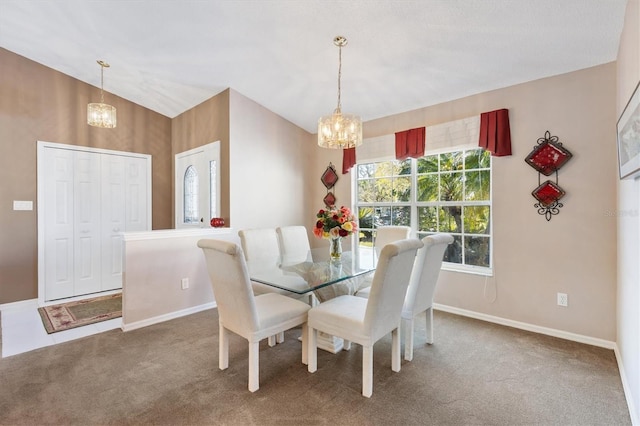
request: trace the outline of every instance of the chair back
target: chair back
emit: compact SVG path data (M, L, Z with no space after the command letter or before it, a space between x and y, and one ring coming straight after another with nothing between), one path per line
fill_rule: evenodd
M421 240L425 245L418 251L413 268L411 277L403 309L403 316L410 318L416 314L425 310L432 306L435 291L445 251L448 245L452 243L454 239L450 234L444 233L440 233L425 237Z
M252 287L250 282L243 251L237 244L225 241L210 239L202 239L198 241L198 246L203 250L210 279L219 315L219 321L228 329L245 336L248 331L253 332L259 330L259 324Z
M376 235L374 245L377 257L380 258L381 251L384 246L390 243L410 238L411 227L405 226L381 226L376 228Z
M302 261L306 259L310 249L310 245L306 228L303 226L285 226L276 228L276 232L278 236L280 250L280 254L283 259L298 259Z
M403 304L409 283L411 272L417 251L423 244L419 239L405 239L396 242L387 244L382 250L374 275L364 320L365 327L375 341L399 326Z
M241 246L246 260L251 262L255 261L268 262L272 261L277 262L280 256L280 252L277 234L274 228L263 228L259 229L250 229L240 230L238 233L241 242Z

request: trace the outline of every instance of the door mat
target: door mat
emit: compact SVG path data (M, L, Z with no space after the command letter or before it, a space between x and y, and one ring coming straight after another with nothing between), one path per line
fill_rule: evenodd
M115 295L104 296L38 308L38 311L48 334L66 330L77 327L83 326L108 320L122 316L122 294L113 294Z

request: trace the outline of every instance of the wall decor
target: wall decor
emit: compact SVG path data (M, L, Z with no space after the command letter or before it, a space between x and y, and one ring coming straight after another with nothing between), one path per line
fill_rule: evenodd
M336 201L336 197L330 190L334 187L337 182L339 177L332 163L331 162L323 173L321 177L321 181L327 190L327 193L323 199L326 207L330 207L335 205Z
M632 96L625 107L617 123L617 142L620 179L631 178L637 177L640 173L640 97L639 88L640 84L639 82L634 91Z
M546 131L544 137L538 139L537 144L529 155L525 158L525 162L538 171L538 187L531 192L532 196L539 202L533 205L538 209L538 213L545 216L546 220L550 221L551 217L558 214L564 205L558 201L567 193L558 185L558 170L572 158L572 154L560 143L557 136L551 136L549 131ZM548 180L541 182L541 175L549 176L555 173L555 182Z

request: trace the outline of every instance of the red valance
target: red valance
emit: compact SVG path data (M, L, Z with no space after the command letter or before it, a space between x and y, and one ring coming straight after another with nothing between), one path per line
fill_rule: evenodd
M480 121L479 143L479 147L483 148L491 152L493 156L507 156L512 155L511 148L511 142L508 109L501 109L493 111L482 113Z
M350 148L346 149L343 150L343 159L342 174L347 174L352 167L356 164L356 151L355 146L354 148Z
M396 159L403 160L410 157L417 158L424 156L425 150L425 133L426 135L425 127L417 128L395 133L395 143Z

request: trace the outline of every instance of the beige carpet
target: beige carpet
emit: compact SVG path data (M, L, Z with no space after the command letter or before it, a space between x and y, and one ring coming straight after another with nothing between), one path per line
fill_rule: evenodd
M390 336L378 342L374 349L374 385L372 399L361 397L361 346L336 355L319 351L317 372L311 375L300 362L299 329L287 332L285 342L270 349L264 341L260 349L260 389L255 393L247 392L247 344L243 339L233 335L230 344L230 368L224 371L218 369L217 311L213 309L186 317L125 333L115 330L0 360L0 425L38 424L122 425L452 425L629 425L630 420L613 351L567 341L439 312L435 314L435 345L424 346L424 324L416 332L416 347L413 362L403 361L401 372L395 373L390 370Z

